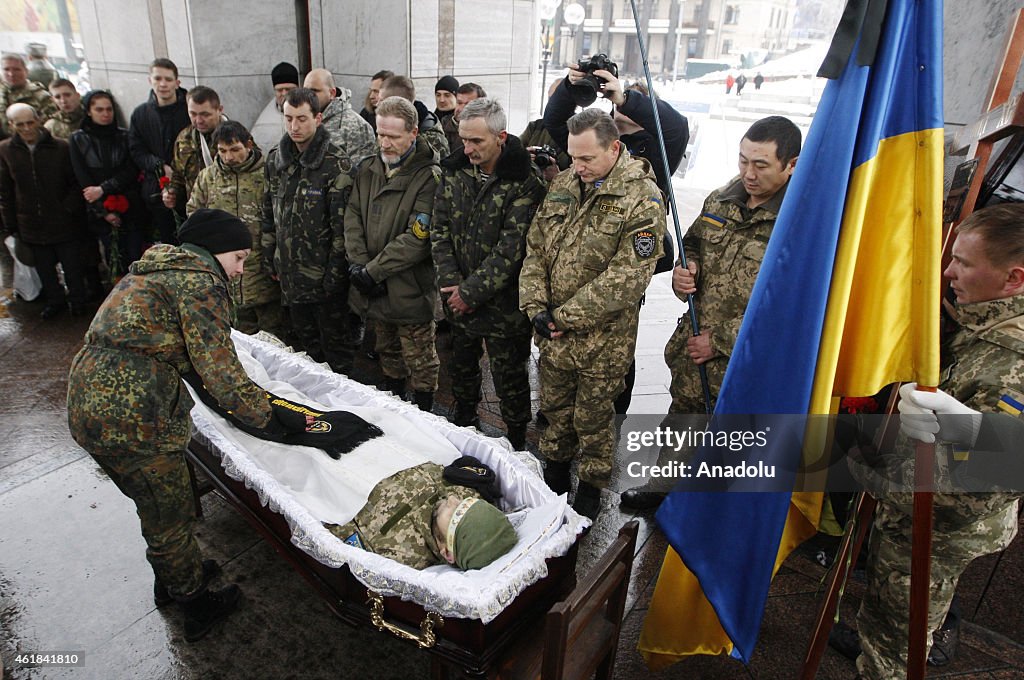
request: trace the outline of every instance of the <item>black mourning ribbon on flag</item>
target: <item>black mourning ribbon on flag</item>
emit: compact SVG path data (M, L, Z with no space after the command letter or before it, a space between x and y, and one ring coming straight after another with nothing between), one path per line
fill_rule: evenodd
M361 444L384 434L381 429L349 411L320 411L267 392L274 416L265 428L256 428L243 423L232 413L224 409L206 389L197 373L191 372L182 377L193 389L203 403L244 432L261 439L289 445L303 445L321 449L333 459L339 459L341 455L351 451ZM313 416L313 421L302 430L302 424L307 414Z
M828 51L817 73L818 76L833 79L839 78L846 66L859 36L860 40L857 57L857 66L868 66L873 64L877 50L886 11L888 0L848 0Z

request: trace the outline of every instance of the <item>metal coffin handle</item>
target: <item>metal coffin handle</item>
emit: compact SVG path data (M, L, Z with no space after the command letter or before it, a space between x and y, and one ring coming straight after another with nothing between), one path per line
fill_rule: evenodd
M384 599L381 594L368 590L371 623L379 630L389 632L401 639L413 641L421 648L432 648L436 643L437 637L433 628L444 626L444 618L435 612L428 612L420 625L420 629L418 634L410 631L399 625L390 623L384 619Z

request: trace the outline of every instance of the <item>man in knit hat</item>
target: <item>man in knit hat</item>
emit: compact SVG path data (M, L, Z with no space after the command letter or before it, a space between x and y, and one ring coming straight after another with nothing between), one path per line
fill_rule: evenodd
M251 132L254 141L261 150L267 152L278 144L285 131L282 114L284 98L292 90L298 87L301 81L296 67L286 62L281 62L272 69L271 76L274 92L274 98L268 102L252 127Z
M147 546L147 557L155 574L154 600L158 607L177 601L183 610L185 639L195 642L235 609L240 594L236 585L212 591L208 584L220 569L212 560L203 561L193 531L194 505L184 451L190 439L192 398L182 385L182 376L195 373L220 405L249 426L287 432L295 429L291 419L276 417L265 392L250 380L238 360L230 335L229 280L240 275L253 238L243 221L223 211L202 209L183 223L177 235L183 246L159 245L150 248L113 290L95 316L70 370L67 404L69 429L74 437L125 495L134 500Z
M445 75L439 79L435 85L435 107L434 114L440 123L451 147L454 140L458 139L458 124L453 119L457 103L456 94L459 87L459 81L451 75Z

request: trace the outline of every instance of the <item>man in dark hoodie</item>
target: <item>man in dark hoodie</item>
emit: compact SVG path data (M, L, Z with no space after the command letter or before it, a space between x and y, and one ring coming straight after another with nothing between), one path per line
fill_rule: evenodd
M288 93L283 108L287 133L268 155L265 167L267 182L265 189L261 222L261 242L265 267L280 282L283 302L288 307L294 334L300 347L318 362L326 361L334 371L346 374L351 372L354 355L347 304L348 280L344 226L345 210L352 184L350 160L330 140L330 134L323 128L318 98L311 89L298 88Z
M527 425L532 416L528 372L532 327L518 307L518 281L525 252L526 234L534 214L545 194L545 185L533 169L530 156L517 137L507 134L505 113L497 101L485 98L470 102L462 111L458 130L465 150L463 154L453 154L442 162L443 176L435 198L431 236L432 254L445 313L452 326L452 359L450 367L455 408L454 422L459 425L479 425L477 407L480 399L481 379L480 361L486 344L489 363L510 443L518 450L525 449Z
M170 59L158 58L150 64L149 79L152 89L148 101L136 107L131 116L129 133L131 155L135 163L144 173L142 192L161 241L176 244L175 221L172 211L164 206L161 195L160 177L170 177L175 141L181 131L191 124L187 109L185 88L181 88L176 65Z

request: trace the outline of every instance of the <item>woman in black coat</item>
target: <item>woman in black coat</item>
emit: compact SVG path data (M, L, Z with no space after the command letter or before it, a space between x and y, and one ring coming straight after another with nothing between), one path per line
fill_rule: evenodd
M87 202L90 228L102 244L112 280L124 275L130 264L140 258L149 235L149 214L144 205L139 190L139 171L130 155L128 131L117 126L115 119L115 101L108 91L96 90L87 94L83 101L85 113L81 128L72 135L70 141L71 160L78 182L84 187L83 196Z

